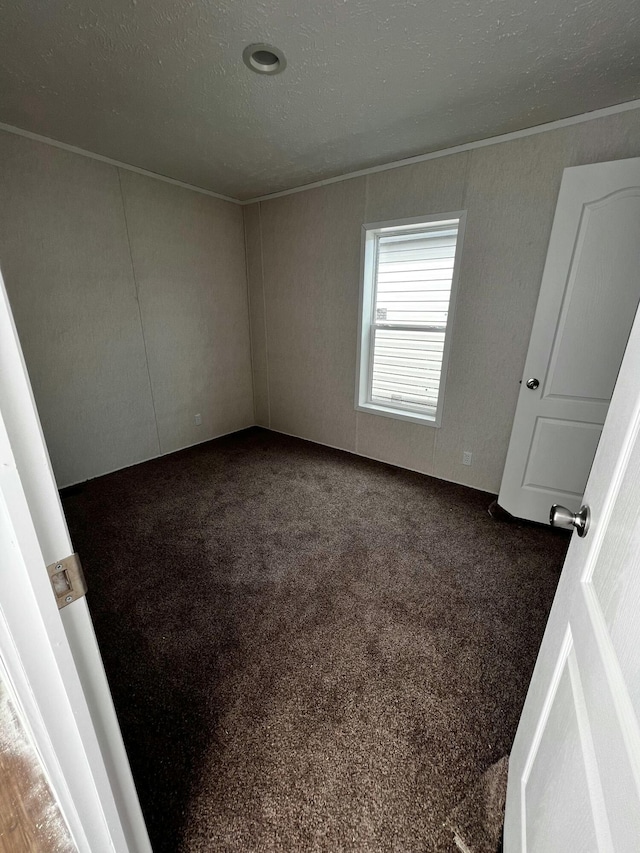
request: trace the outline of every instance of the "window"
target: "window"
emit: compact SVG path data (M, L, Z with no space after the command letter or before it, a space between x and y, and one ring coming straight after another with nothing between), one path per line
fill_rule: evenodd
M436 426L440 423L465 213L457 212L443 216L363 225L363 270L356 409Z

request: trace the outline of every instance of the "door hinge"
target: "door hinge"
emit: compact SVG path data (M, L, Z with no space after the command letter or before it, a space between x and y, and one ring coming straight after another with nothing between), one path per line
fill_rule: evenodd
M87 591L87 587L79 556L75 553L48 566L47 569L59 610L85 595Z

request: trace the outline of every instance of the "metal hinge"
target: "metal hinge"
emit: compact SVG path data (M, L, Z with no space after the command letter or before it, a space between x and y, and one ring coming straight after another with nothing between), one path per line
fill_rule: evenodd
M59 610L85 595L87 591L87 587L79 556L75 553L50 565L47 568Z

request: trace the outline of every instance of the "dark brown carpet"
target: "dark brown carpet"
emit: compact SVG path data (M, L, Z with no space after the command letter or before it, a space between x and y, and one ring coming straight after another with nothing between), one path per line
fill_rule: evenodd
M90 584L89 601L155 853L222 851L455 851L447 819L491 765L509 752L568 541L542 528L496 522L488 514L489 495L258 429L253 429L95 480L65 496L65 511Z
M472 787L460 805L456 806L447 819L446 824L451 830L458 848L465 853L497 853L503 828L508 774L508 756L504 757L489 767Z

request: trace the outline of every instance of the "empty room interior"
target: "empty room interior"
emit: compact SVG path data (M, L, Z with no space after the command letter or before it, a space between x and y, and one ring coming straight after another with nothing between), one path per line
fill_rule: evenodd
M123 828L122 853L232 851L363 851L469 853L634 850L615 841L633 831L608 810L610 787L599 752L599 731L574 619L570 633L579 652L566 652L575 698L554 675L545 713L534 711L547 690L541 645L567 553L591 541L584 495L640 296L640 23L635 5L560 0L396 3L325 0L54 3L19 0L0 6L0 266L45 443L30 448L52 472L69 533L86 577L87 595L51 604L77 657L68 613L88 607L118 721L108 737L87 667L77 666ZM109 755L121 732L134 785L121 795ZM69 823L68 847L38 842L6 850L107 850L95 841L83 848ZM576 760L574 801L556 794ZM630 687L627 730L637 732L635 694ZM578 835L563 834L574 808Z

